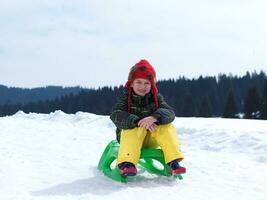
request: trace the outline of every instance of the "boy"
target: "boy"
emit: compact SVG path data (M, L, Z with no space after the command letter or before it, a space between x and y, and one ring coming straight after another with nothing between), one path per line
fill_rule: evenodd
M175 127L171 123L175 118L175 114L172 108L167 104L159 93L156 84L156 74L154 69L147 60L141 60L130 69L130 71L123 95L118 100L112 110L110 117L116 126L117 139L120 144L118 155L117 164L120 170L120 174L124 176L132 176L136 175L137 171L136 167L140 157L141 149L144 147L160 147L164 154L165 162L170 166L170 173L175 174L185 173L186 169L178 164L183 159Z

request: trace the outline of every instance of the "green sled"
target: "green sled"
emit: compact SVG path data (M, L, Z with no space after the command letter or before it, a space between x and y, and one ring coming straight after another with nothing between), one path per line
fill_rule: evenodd
M151 148L143 148L141 151L140 159L138 163L141 167L145 168L148 172L157 174L165 176L171 176L168 171L169 167L168 166L164 161L164 157L163 153L161 149ZM117 140L112 140L106 147L99 161L98 166L98 170L102 171L105 175L115 181L127 183L127 177L120 175L119 170L117 167L111 167L112 162L117 159L119 146ZM179 174L174 176L180 180L184 178ZM161 168L153 161L158 161L163 167Z

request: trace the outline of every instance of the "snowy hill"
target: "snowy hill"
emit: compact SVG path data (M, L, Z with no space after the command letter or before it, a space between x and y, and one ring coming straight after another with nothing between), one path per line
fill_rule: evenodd
M182 181L171 178L158 176L143 172L126 184L111 181L97 170L98 161L105 147L109 141L115 138L115 128L108 116L101 116L79 112L74 115L69 115L58 111L50 114L26 114L19 112L13 116L0 118L0 197L4 200L71 200L84 199L88 200L103 199L147 199L214 200L240 199L245 200L267 200L267 121L212 118L208 119L200 118L176 118L174 124L178 131L185 158L183 165L188 169Z

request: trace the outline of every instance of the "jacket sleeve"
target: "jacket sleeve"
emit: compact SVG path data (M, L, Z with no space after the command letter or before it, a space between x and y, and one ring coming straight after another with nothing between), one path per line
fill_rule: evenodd
M175 118L175 113L172 107L169 106L166 102L161 94L158 94L159 108L151 115L157 119L158 124L167 124L173 122Z
M118 129L131 129L137 127L137 123L136 123L139 119L140 118L136 115L132 114L127 111L128 97L128 93L124 91L123 95L117 99L117 101L115 105L112 109L111 113L110 118Z

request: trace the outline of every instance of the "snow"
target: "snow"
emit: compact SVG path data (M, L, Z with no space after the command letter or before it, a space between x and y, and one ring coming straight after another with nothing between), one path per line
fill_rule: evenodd
M182 165L186 167L188 172L183 176L184 180L178 180L171 177L166 177L155 175L142 171L134 178L130 180L127 184L115 182L109 179L97 170L97 164L104 149L108 142L115 139L115 127L108 117L87 113L79 112L75 114L66 114L60 111L48 114L26 114L21 111L12 116L0 118L0 198L7 200L72 200L125 199L142 199L147 198L155 200L159 199L204 200L210 199L223 200L231 199L254 200L267 200L267 121L259 120L209 118L176 118L174 124L177 130L185 157Z

